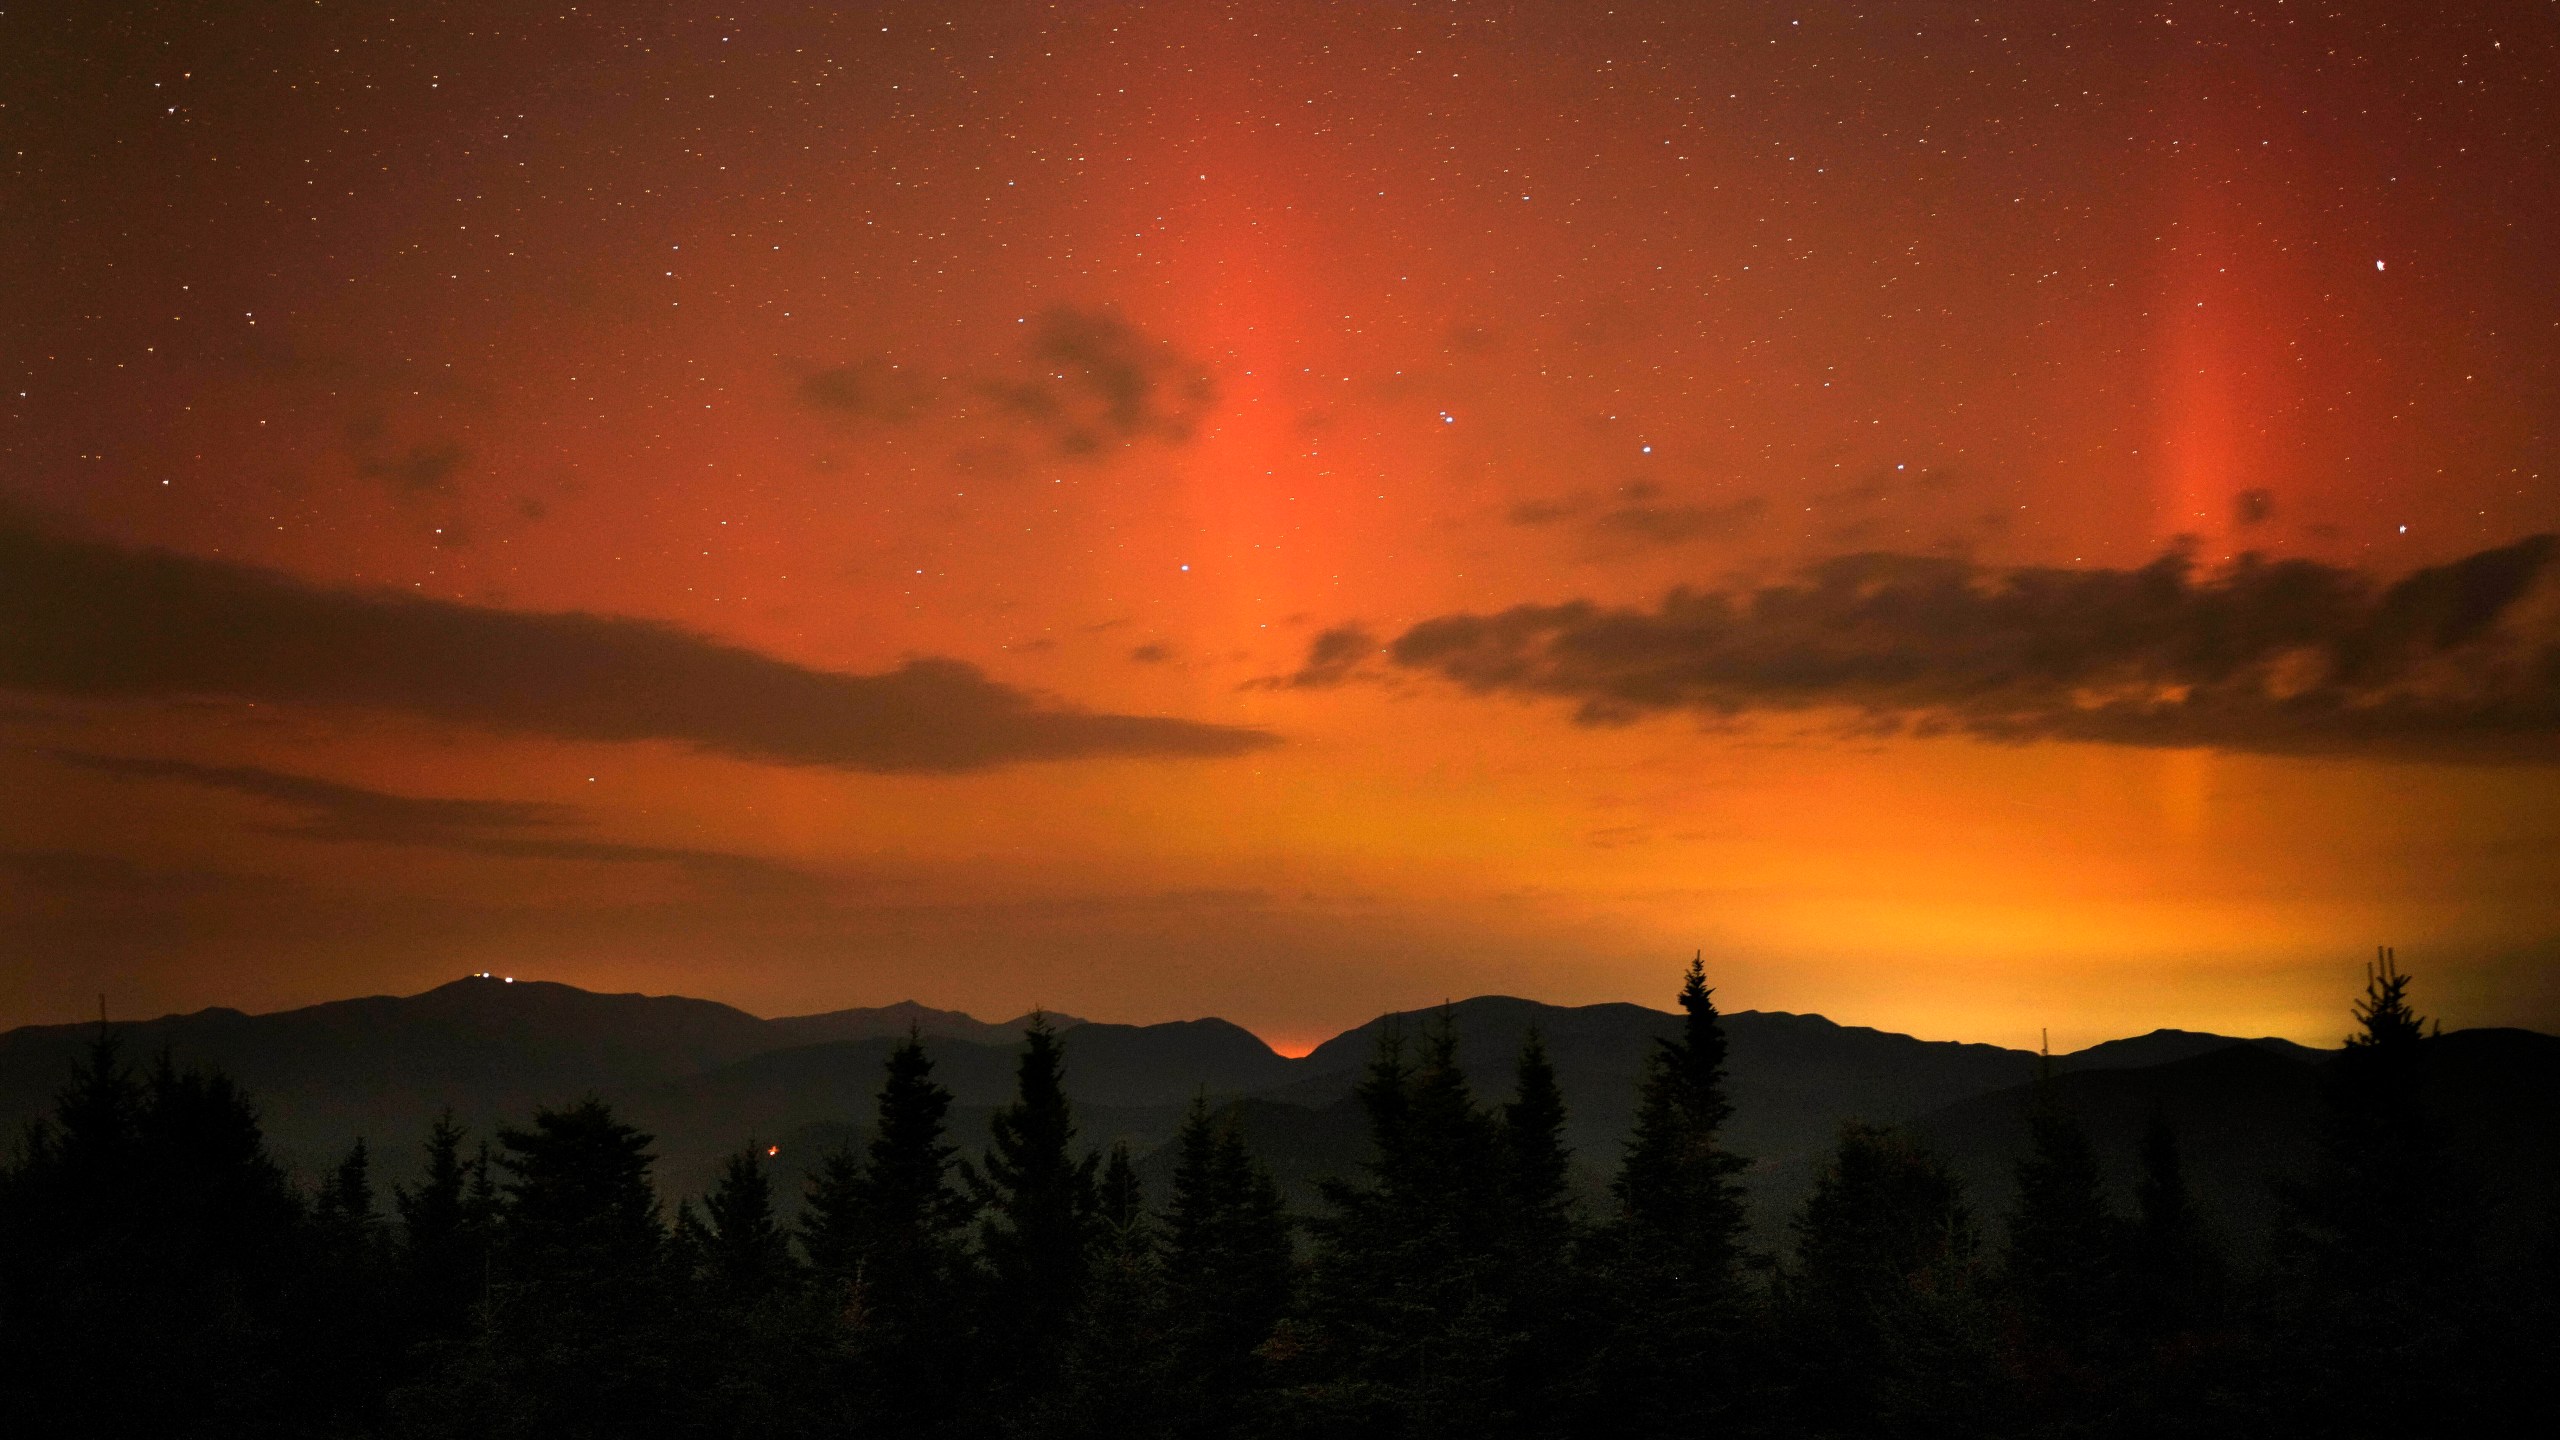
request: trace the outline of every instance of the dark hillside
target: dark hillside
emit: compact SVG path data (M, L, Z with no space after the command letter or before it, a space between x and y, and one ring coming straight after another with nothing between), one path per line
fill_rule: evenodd
M1972 1095L2022 1082L2033 1074L2032 1054L1985 1045L1930 1041L1791 1013L1743 1011L1723 1017L1730 1044L1729 1090L1735 1109L1729 1140L1735 1149L1765 1166L1822 1149L1848 1118L1891 1124ZM1633 1113L1640 1068L1651 1044L1672 1034L1677 1021L1667 1013L1629 1004L1559 1007L1498 995L1465 1000L1447 1007L1460 1035L1460 1057L1481 1096L1499 1100L1510 1092L1519 1042L1533 1022L1543 1035L1568 1105L1568 1136L1584 1169L1604 1173L1613 1168ZM1269 1097L1322 1108L1347 1096L1390 1021L1414 1036L1438 1011L1410 1011L1380 1018L1321 1045L1300 1064L1314 1073L1268 1093Z
M242 1082L259 1104L271 1142L281 1157L310 1171L333 1161L357 1134L369 1136L380 1150L403 1149L447 1105L476 1130L585 1093L627 1093L740 1059L772 1047L767 1021L718 1003L678 997L594 993L559 984L471 977L410 997L368 997L259 1016L218 1009L117 1026L128 1056L139 1064L167 1049L180 1065L216 1065ZM94 1025L28 1027L0 1036L0 1120L12 1132L46 1108L96 1029Z
M2244 1260L2261 1258L2284 1213L2277 1186L2308 1173L2322 1119L2325 1054L2295 1046L2229 1041L2187 1059L2141 1068L2056 1069L2054 1094L2085 1126L2097 1154L2111 1204L2121 1213L2132 1212L2141 1136L2155 1114L2175 1127L2197 1205L2225 1244ZM2500 1254L2535 1242L2560 1196L2560 1038L2517 1029L2455 1031L2433 1042L2427 1099L2482 1202L2486 1241ZM2027 1143L2025 1117L2035 1089L2026 1084L1958 1102L1910 1120L1905 1128L1941 1154L1964 1183L1977 1216L1994 1221L2015 1202L2014 1168ZM1755 1193L1764 1242L1783 1236L1783 1220L1810 1189L1814 1167L1799 1160L1768 1176Z

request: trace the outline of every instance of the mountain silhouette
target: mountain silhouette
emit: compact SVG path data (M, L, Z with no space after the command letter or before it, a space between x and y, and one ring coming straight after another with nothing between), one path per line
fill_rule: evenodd
M397 1179L433 1117L447 1108L478 1133L586 1094L606 1099L655 1136L674 1193L705 1186L722 1156L751 1141L784 1146L807 1163L862 1133L891 1047L914 1029L955 1098L954 1135L974 1147L991 1111L1011 1097L1022 1018L995 1023L913 1002L770 1019L698 998L596 993L563 984L474 975L413 996L359 998L259 1016L221 1008L117 1026L131 1055L221 1066L249 1087L279 1155L315 1175L361 1134ZM1293 1198L1308 1199L1318 1178L1356 1172L1368 1142L1351 1090L1388 1025L1415 1036L1444 1009L1480 1097L1507 1098L1519 1045L1533 1024L1542 1035L1566 1098L1580 1190L1596 1202L1630 1123L1640 1065L1676 1017L1631 1003L1562 1007L1502 995L1377 1017L1292 1060L1223 1019L1121 1026L1054 1014L1085 1144L1127 1140L1150 1181L1169 1176L1170 1156L1159 1154L1195 1095L1226 1107ZM1744 1011L1728 1015L1733 1146L1750 1158L1756 1229L1771 1239L1844 1121L1906 1125L1942 1148L1985 1203L1997 1205L2015 1147L2015 1117L2038 1060L2025 1050L1913 1038L1809 1015ZM2057 1085L2088 1119L2115 1184L2125 1184L2133 1138L2155 1110L2189 1134L2201 1202L2216 1219L2248 1231L2270 1224L2264 1178L2300 1168L2321 1053L2288 1043L2163 1030L2056 1058ZM16 1129L47 1107L95 1025L32 1026L0 1034L0 1123ZM2499 1031L2509 1071L2550 1073L2550 1037ZM2477 1080L2531 1089L2513 1072Z

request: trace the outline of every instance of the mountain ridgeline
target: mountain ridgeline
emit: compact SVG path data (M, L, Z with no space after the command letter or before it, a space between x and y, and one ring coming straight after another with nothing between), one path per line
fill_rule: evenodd
M2427 1434L2552 1402L2532 1377L2560 1331L2560 1039L2514 1029L2434 1033L2386 951L2340 1051L2165 1030L2059 1057L1847 1028L1815 1016L1720 1012L1694 963L1671 1011L1486 997L1378 1019L1292 1060L1218 1019L1132 1027L1035 1014L999 1026L913 1004L766 1020L715 1003L474 977L417 996L0 1034L0 1112L23 1136L0 1170L0 1380L37 1430L166 1434L1264 1436Z
M708 1189L721 1158L750 1139L783 1145L796 1170L865 1125L886 1055L913 1029L954 1097L964 1140L984 1136L986 1116L1012 1096L1015 1053L1029 1016L998 1024L911 1003L768 1020L697 998L593 993L562 984L472 976L411 997L371 997L258 1016L220 1009L115 1026L128 1054L220 1068L257 1098L270 1149L290 1167L317 1174L359 1136L376 1143L420 1135L442 1113L480 1134L543 1106L595 1095L655 1136L662 1183L680 1194ZM1133 1027L1051 1016L1065 1054L1064 1085L1093 1133L1128 1142L1146 1174L1195 1096L1233 1105L1296 1197L1311 1197L1316 1179L1356 1168L1366 1136L1353 1090L1379 1035L1389 1026L1416 1027L1436 1011L1383 1016L1290 1060L1242 1028L1214 1018ZM1844 1120L1894 1124L2029 1082L2038 1063L2031 1052L1913 1038L1784 1012L1729 1014L1734 1148L1759 1162L1751 1178L1785 1183L1785 1166L1823 1152ZM1509 1084L1519 1040L1533 1026L1542 1034L1564 1094L1580 1183L1595 1193L1632 1118L1638 1074L1650 1045L1674 1031L1676 1015L1624 1003L1562 1008L1508 997L1478 997L1446 1007L1466 1070L1493 1090ZM0 1123L13 1132L45 1110L98 1027L66 1024L0 1032ZM2230 1038L2162 1032L2062 1058L2064 1068L2140 1066L2231 1046ZM2280 1040L2248 1042L2299 1059L2312 1054Z

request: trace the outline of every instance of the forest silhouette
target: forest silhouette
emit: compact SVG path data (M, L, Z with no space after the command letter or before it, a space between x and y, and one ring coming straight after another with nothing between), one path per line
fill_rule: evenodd
M970 1154L918 1033L889 1053L868 1138L826 1157L787 1206L767 1146L740 1148L707 1195L668 1206L653 1182L651 1139L591 1097L475 1139L448 1118L425 1135L414 1183L379 1194L364 1142L307 1190L269 1154L251 1098L220 1072L128 1057L106 1026L0 1173L0 1379L14 1433L203 1436L1263 1437L2432 1435L2554 1417L2544 1370L2560 1339L2560 1213L2544 1214L2521 1243L2488 1244L2477 1168L2452 1151L2427 1105L2439 1043L2389 951L2370 972L2345 1049L2325 1063L2316 1165L2280 1196L2284 1221L2269 1254L2237 1257L2191 1197L2174 1128L2152 1123L2130 1213L2112 1208L2087 1131L2050 1082L2033 1091L2010 1209L1979 1215L1948 1165L1907 1132L1847 1124L1775 1255L1749 1244L1726 1078L1727 1038L1701 963L1684 976L1678 1029L1646 1057L1632 1128L1604 1199L1575 1189L1564 1097L1538 1032L1526 1035L1508 1096L1475 1091L1448 1015L1384 1027L1357 1091L1371 1141L1366 1165L1294 1211L1229 1108L1195 1101L1175 1141L1169 1194L1147 1195L1128 1148L1082 1144L1057 1031L1035 1014L1022 1037L1015 1095Z

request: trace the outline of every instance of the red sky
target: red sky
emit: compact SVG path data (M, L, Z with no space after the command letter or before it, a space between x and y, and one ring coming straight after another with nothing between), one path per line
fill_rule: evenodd
M261 1009L496 970L797 1011L895 1000L1144 1020L1215 1012L1297 1042L1395 1007L1486 991L1660 1003L1701 946L1726 1000L1941 1036L2076 1043L2166 1024L2332 1040L2371 945L2395 943L2450 1023L2560 1023L2560 560L2528 538L2560 529L2560 20L2517 0L2449 5L697 6L31 6L0 17L0 602L0 1024L225 1004Z

